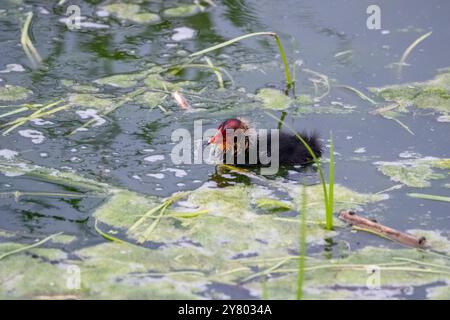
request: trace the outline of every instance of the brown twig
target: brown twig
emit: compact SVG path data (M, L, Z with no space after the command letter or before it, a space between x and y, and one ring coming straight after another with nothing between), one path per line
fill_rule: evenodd
M391 240L396 241L405 245L420 248L426 248L426 241L425 237L417 237L413 235L396 230L373 221L366 218L358 215L354 212L349 210L344 210L340 212L339 217L342 220L348 223L365 231L371 232L387 238Z

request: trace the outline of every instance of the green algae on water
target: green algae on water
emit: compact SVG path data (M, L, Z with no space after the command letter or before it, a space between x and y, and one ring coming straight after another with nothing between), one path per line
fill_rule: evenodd
M0 86L0 101L11 101L22 100L26 99L33 93L32 91L21 86L11 85L7 85L3 86Z
M411 187L415 187L419 188L428 187L431 185L431 180L443 179L447 177L446 174L437 172L435 169L450 170L450 159L443 159L427 157L428 158L412 159L404 160L393 162L374 162L380 172L389 177L392 181L399 182Z
M136 4L124 3L113 3L115 4L110 4L102 7L102 9L116 16L121 19L128 20L132 22L143 24L153 24L160 23L161 19L158 14L149 12L140 12L141 10L140 6Z
M264 108L268 109L277 110L283 110L288 109L291 104L292 100L281 91L276 89L270 88L261 88L256 95L256 99L260 100L262 103Z
M193 5L188 4L184 5L179 5L181 6L165 9L163 12L163 16L167 17L168 18L172 18L187 17L192 16L197 14L201 11L199 6L197 5Z
M393 85L377 88L369 88L369 91L380 96L386 100L399 103L400 105L396 110L405 112L408 108L412 106L423 109L431 109L445 114L450 112L450 70L447 69L437 75L434 79L423 82L416 82L397 85Z

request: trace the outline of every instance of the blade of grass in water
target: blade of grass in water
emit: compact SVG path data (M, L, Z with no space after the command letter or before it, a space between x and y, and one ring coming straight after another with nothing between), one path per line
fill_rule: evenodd
M416 198L430 200L439 201L450 202L450 197L444 196L433 195L429 194L413 193L408 193L407 195L411 197Z
M298 268L297 289L297 300L301 300L303 296L304 273L306 250L306 220L307 196L306 187L303 183L302 194L302 203L300 215L299 242L299 264Z
M384 118L395 121L397 123L403 128L407 131L412 135L415 135L415 133L406 125L401 121L398 119L397 118L385 115L383 115Z
M11 126L1 134L4 136L8 134L20 126L31 120L51 115L57 112L67 109L67 108L71 106L67 104L53 109L46 112L43 112L57 105L62 102L64 101L62 100L58 100L58 101L48 104L40 108L36 111L30 115L26 117L21 117L19 118L2 125L0 127L4 127Z
M0 198L1 198L5 196L14 196L15 199L20 199L18 198L26 196L35 197L41 196L44 197L72 197L76 198L93 197L104 197L104 195L93 195L81 193L64 193L42 192L28 192L14 191L11 191L7 192L0 192Z
M59 235L63 234L63 232L59 232L59 233L54 234L47 237L42 240L31 245L25 246L21 248L14 250L5 253L0 255L0 260L10 255L28 250L39 246L50 240L55 237Z
M33 14L32 12L28 12L27 16L21 31L21 44L23 48L33 67L34 68L35 68L42 62L42 58L40 56L38 52L35 48L30 38L29 37L29 30Z
M95 229L97 233L98 233L104 238L110 241L120 243L128 243L124 241L111 235L104 232L98 227L97 223L97 219L95 219L94 226Z
M298 133L298 132L293 129L287 125L283 122L284 126L296 136L299 141L303 144L308 151L312 157L315 164L317 165L324 195L324 204L325 208L326 216L328 220L326 221L331 221L331 226L328 222L326 227L329 231L333 228L332 219L332 208L329 208L329 198L327 189L327 185L325 179L323 170L321 166L320 162L310 147L307 143ZM265 113L277 121L280 120L272 114L268 112Z
M377 103L369 97L363 93L359 90L353 87L346 85L335 85L335 87L342 88L349 90L353 92L359 96L360 98L369 102L374 105L378 104Z
M269 296L267 283L267 279L265 279L262 283L262 300L269 300Z
M139 242L141 243L146 241L151 233L156 227L164 213L166 209L170 206L175 202L184 197L189 193L187 192L181 192L177 193L163 202L163 203L151 209L147 212L137 221L130 227L129 232L134 232L143 224L147 221L149 217L159 212L158 216L154 220L150 225L139 238Z
M2 118L6 117L19 113L30 110L31 108L31 106L24 106L11 111L5 113L0 115L0 118Z
M279 38L277 34L273 32L256 32L254 33L246 34L232 39L210 47L193 53L188 57L193 57L205 54L210 52L230 45L236 42L238 42L251 37L260 36L273 36L276 42L279 49L280 55L282 59L284 67L286 79L287 81L288 89L290 89L292 85L292 81L287 60L283 47Z
M219 74L221 80L220 80L218 76L219 86L220 84L221 86L220 81L222 81L222 86L223 84L223 78L221 74L221 72L225 73L229 79L233 87L234 85L234 80L232 76L226 69L212 65L206 64L197 64L193 63L191 64L185 64L178 67L172 72L171 73L175 75L179 73L182 70L188 68L207 68L212 70L216 74L216 78Z
M332 134L330 131L330 155L329 176L329 183L328 187L329 192L328 209L326 213L326 226L329 231L333 228L333 216L334 194L334 174L335 170L334 169L335 165L334 160L334 144Z
M296 257L288 257L283 260L272 266L260 272L258 272L247 277L242 280L242 282L246 282L258 277L265 275L268 275L273 272L279 268L287 262Z
M222 75L221 74L213 64L211 60L207 57L205 56L204 58L210 68L212 69L216 76L219 84L219 86L222 90L224 88L224 84Z
M398 64L399 65L398 70L399 75L401 75L403 65L404 65L407 58L414 48L420 43L427 38L433 33L431 31L421 36L412 43L404 52Z

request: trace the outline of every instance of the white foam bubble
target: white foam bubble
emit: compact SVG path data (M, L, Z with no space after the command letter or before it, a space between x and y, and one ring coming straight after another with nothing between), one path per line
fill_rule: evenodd
M166 176L165 175L161 173L157 173L153 174L149 173L145 175L147 176L158 179L162 179Z
M143 159L146 161L151 162L153 162L160 161L165 159L164 155L151 155L153 156L149 156Z
M179 27L174 29L175 32L172 36L172 40L177 41L187 40L193 38L195 34L195 30L187 27Z
M0 152L0 157L1 157L7 160L11 160L18 155L18 152L12 150L6 149L1 149Z
M85 110L79 110L75 112L84 120L87 119L92 119L96 122L92 125L94 127L104 125L102 124L106 123L106 120L101 117L97 114L97 110L93 109L89 109Z
M187 175L187 172L185 170L173 168L167 168L162 170L163 171L174 172L176 177L182 178L183 177Z
M20 133L18 134L26 138L31 138L32 143L38 144L42 143L45 139L45 137L42 132L35 130L30 129L26 130L21 130L17 133Z

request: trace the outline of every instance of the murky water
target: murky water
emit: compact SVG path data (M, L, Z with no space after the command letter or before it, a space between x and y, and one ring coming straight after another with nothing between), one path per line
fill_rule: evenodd
M439 69L449 67L450 35L448 16L450 5L447 1L381 1L381 30L369 30L366 26L368 1L214 1L216 6L205 6L205 11L188 17L166 18L157 24L138 23L118 18L113 14L103 18L102 1L68 1L60 7L53 1L5 1L0 6L0 70L10 64L19 64L26 70L0 73L1 84L19 85L33 91L33 96L25 101L43 104L69 96L75 90L62 84L61 80L72 80L79 84L92 84L96 79L117 74L140 72L177 63L187 54L246 33L271 30L279 34L291 64L296 61L297 94L315 95L311 75L302 69L309 69L327 76L334 84L351 86L368 94L367 88L432 79ZM188 68L176 75L166 74L165 79L172 82L190 81L189 90L196 95L186 95L196 112L187 112L179 108L169 96L160 104L165 111L128 102L103 118L106 123L72 135L68 134L85 122L76 111L88 108L70 109L44 119L52 122L42 125L27 123L6 136L0 136L0 148L16 151L21 159L43 167L75 171L78 175L143 194L167 197L178 191L195 190L206 182L225 185L244 180L238 173L217 174L215 166L207 164L173 166L169 158L174 144L170 140L171 133L180 127L193 131L193 121L202 120L205 128L214 128L226 118L238 116L249 119L255 127L274 128L278 124L261 108L250 107L255 103L254 94L264 87L284 89L285 80L276 44L269 38L252 38L208 54L215 64L231 74L234 84L224 75L226 90L219 90L215 74L206 69ZM297 106L287 109L286 124L301 130L318 131L326 145L331 130L335 142L336 162L336 183L360 193L375 193L399 184L379 171L375 161L401 161L407 151L415 158L431 157L450 158L449 123L436 121L438 115L431 110L418 109L404 114L399 118L411 133L395 121L370 113L374 106L346 88L332 87L330 93L319 101L311 103L312 112L302 112ZM67 252L105 241L93 228L92 212L106 200L101 197L71 198L24 196L18 199L4 195L0 198L0 228L16 233L15 241L24 242L62 231L78 239L64 248ZM416 229L439 230L447 239L450 226L448 203L410 198L406 193L419 192L447 196L450 179L447 174L443 179L431 180L430 186L423 190L407 186L388 192L390 199L365 206L363 214L400 230ZM367 234L342 232L332 242L317 246L310 250L336 258L340 256L339 243L348 243L352 250L366 246L400 248L397 244ZM76 191L26 176L9 177L2 174L0 178L0 192L65 192ZM20 44L20 32L25 12L34 11L30 36L43 59L41 68L33 70ZM258 298L249 288L211 282L198 296L217 297L211 292L219 292L223 297ZM73 32L61 21L69 4L79 5L85 21L108 26L106 28L85 26ZM411 52L400 78L395 65L404 51L416 38L430 31L434 33ZM179 5L178 1L138 1L141 12L157 12ZM319 181L316 173L297 169L279 178L300 181L306 176L311 184ZM131 89L105 86L97 93L113 99L128 93ZM36 129L46 137L42 143L35 143L20 130ZM418 286L413 295L393 292L392 296L425 298L424 289ZM329 106L344 112L322 113Z

